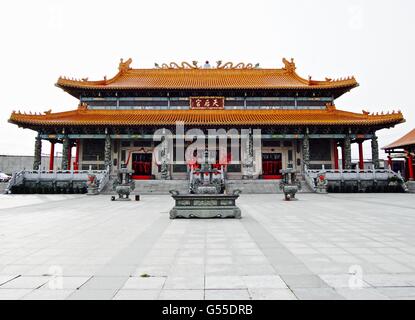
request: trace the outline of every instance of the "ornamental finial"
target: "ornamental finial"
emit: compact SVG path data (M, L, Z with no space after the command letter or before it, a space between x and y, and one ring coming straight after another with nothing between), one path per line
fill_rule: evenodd
M124 62L122 58L120 60L119 66L119 70L120 72L124 72L130 70L131 68L130 66L132 62L132 59L130 58L126 61Z
M336 109L335 104L333 102L330 102L326 103L326 110L329 111L335 111Z
M294 64L294 60L295 59L291 58L291 61L289 61L285 58L282 59L282 60L284 64L284 69L289 72L294 72L296 69L295 62Z
M88 107L87 103L83 102L81 102L80 104L79 102L78 109L78 110L82 111L86 111L88 108Z

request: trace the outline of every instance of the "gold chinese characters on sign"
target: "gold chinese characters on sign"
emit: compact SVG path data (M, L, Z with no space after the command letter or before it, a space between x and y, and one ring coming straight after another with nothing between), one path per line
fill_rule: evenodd
M212 109L210 110L224 109L224 97L190 97L190 109Z

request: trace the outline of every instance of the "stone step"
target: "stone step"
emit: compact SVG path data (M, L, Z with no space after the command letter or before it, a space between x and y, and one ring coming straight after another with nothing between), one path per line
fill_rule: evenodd
M181 193L188 193L188 184L189 184L187 180L135 180L135 188L132 194L158 194L162 195L165 194L169 194L169 190L175 189ZM113 181L111 178L110 180L101 193L102 194L116 194L114 190L112 189Z
M279 189L280 181L282 180L228 180L226 183L226 188L228 193L232 193L236 189L241 190L243 194L278 194L283 192ZM303 181L301 181L302 189L299 193L307 193L312 192L308 185Z
M132 194L161 194L159 195L169 194L169 190L176 190L183 194L184 193L188 193L189 185L188 180L135 180L135 189ZM282 193L279 188L280 180L226 180L226 187L227 193L231 193L237 189L241 190L243 194L273 194ZM104 194L116 194L112 189L112 181L111 179L107 185L101 193ZM305 182L301 180L302 188L301 193L307 193L311 191Z
M188 193L189 188L189 184L187 180L135 180L135 188L134 193L143 194L169 194L169 190L176 190L180 193Z
M237 189L241 190L242 194L265 194L282 193L279 189L279 180L227 180L226 183L226 189L228 193L232 193L233 191Z

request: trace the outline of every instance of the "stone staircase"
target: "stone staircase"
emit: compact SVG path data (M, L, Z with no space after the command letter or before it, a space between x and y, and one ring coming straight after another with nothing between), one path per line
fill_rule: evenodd
M226 183L226 189L228 193L232 193L234 190L238 189L242 191L242 194L267 194L282 193L279 189L279 180L227 180Z
M135 180L135 189L132 194L169 194L169 190L173 189L177 190L181 193L188 193L188 180ZM279 180L227 180L226 185L227 192L231 193L236 189L241 190L243 194L269 194L282 193L279 189ZM111 195L116 194L112 189L113 179L111 178L101 193ZM299 193L305 193L312 192L303 179L302 181L302 189ZM7 183L0 183L0 194L4 192L4 190L7 186Z
M188 180L135 180L135 189L132 194L142 194L146 195L150 194L165 195L169 194L169 190L177 190L181 193L188 193ZM273 194L282 193L279 188L280 180L226 180L226 189L228 193L232 193L236 189L241 190L243 194ZM116 194L112 189L112 177L107 185L101 193L102 194ZM312 192L303 179L302 182L302 190L298 193L307 193Z
M188 193L189 183L187 180L135 180L135 188L134 193L141 194L169 194L169 190L175 189L181 193Z
M181 193L188 193L188 184L187 180L167 180L163 181L159 180L142 180L135 182L136 187L133 193L142 194L169 194L169 190L173 189L177 190ZM226 183L226 188L228 193L230 193L234 190L237 189L241 190L243 194L266 193L282 193L279 189L279 180L228 180Z
M280 180L228 180L226 183L226 188L228 193L232 193L236 189L242 190L242 194L277 194L283 192L279 188ZM302 190L298 193L308 193L312 191L305 182L303 179L301 182Z
M177 190L181 193L188 193L188 180L135 180L135 190L131 193L136 194L159 194L157 195L169 194L169 190ZM113 183L113 179L112 177L100 194L116 194L112 187Z

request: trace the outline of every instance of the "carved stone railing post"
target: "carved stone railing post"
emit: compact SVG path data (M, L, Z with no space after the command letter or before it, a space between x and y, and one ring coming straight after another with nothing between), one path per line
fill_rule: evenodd
M308 129L307 132L304 136L303 143L303 164L308 168L309 168L310 160L310 146L309 142Z
M70 145L69 137L66 135L65 135L62 141L63 146L62 149L62 170L68 170L69 164L68 154L69 152L69 143Z
M343 169L351 169L352 162L351 159L351 141L350 134L346 134L346 136L344 140L344 153L345 159L344 164L345 162L345 168Z
M111 164L112 166L111 159L111 138L109 134L107 134L105 138L105 143L104 158L104 162L105 168L109 168L109 171L111 168Z
M33 170L39 170L41 165L41 156L42 142L39 134L35 139L34 159L33 166Z
M377 137L375 133L374 133L372 137L371 143L372 157L372 162L375 169L378 169L379 167L379 149Z

